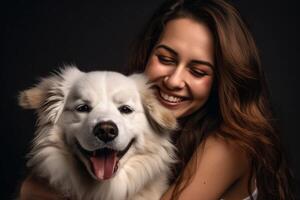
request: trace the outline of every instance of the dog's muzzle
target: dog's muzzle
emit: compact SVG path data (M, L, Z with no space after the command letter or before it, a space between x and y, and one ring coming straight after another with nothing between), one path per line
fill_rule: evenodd
M94 178L98 180L104 180L109 179L117 172L118 168L119 161L127 152L130 148L133 143L134 143L135 139L133 138L125 148L121 150L115 149L112 147L106 147L97 149L93 151L89 151L83 148L77 140L76 144L79 150L84 157L84 160L88 160L88 164L85 161L87 169ZM110 121L99 122L93 129L93 133L95 138L105 143L105 144L111 142L118 136L119 132L118 128L114 122Z
M101 122L96 125L93 130L93 133L97 138L105 143L109 142L116 138L118 135L118 128L114 122L110 121L103 121L105 122Z

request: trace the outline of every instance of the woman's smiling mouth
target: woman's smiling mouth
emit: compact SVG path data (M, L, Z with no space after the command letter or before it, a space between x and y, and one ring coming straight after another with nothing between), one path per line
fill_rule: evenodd
M184 100L183 99L183 98L175 96L172 96L165 93L160 90L159 92L161 97L166 101L170 102L171 103L178 103Z
M172 108L174 109L181 105L186 100L189 98L177 96L169 94L168 94L163 91L158 87L156 88L157 90L156 94L157 96L159 101L166 107L172 109Z

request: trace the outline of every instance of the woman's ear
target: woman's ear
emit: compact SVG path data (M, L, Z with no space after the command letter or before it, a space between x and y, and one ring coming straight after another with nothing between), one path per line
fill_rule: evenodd
M149 84L148 80L145 75L141 74L135 74L130 76L130 78L134 80L138 88L141 98L142 102L147 118L150 123L150 124L155 131L159 133L168 133L177 129L177 121L175 117L172 112L164 107L160 104L155 96L154 91L151 87L151 84Z

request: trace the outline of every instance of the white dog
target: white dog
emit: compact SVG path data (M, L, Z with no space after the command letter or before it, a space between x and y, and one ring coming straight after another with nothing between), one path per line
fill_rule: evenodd
M66 196L72 199L97 200L154 199L159 199L168 186L167 178L170 173L170 166L174 161L174 147L169 140L169 133L176 128L176 120L172 114L158 103L144 76L139 74L128 77L115 72L99 71L85 73L80 71L75 67L68 67L57 74L43 79L33 88L21 92L20 99L20 105L24 108L37 110L38 116L38 127L36 135L28 164L34 174L48 179L50 184Z

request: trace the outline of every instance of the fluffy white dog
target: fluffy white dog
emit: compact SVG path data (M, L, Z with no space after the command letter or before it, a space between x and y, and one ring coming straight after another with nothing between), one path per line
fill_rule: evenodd
M40 176L48 179L50 184L70 199L91 200L159 199L168 186L167 179L170 172L170 166L174 161L174 148L169 139L169 133L176 128L176 120L172 114L158 103L146 79L143 75L135 75L128 77L115 72L99 71L85 73L80 71L75 67L68 67L57 74L43 79L33 88L21 92L20 99L20 105L24 108L37 110L38 116L37 130L28 164L35 176Z

